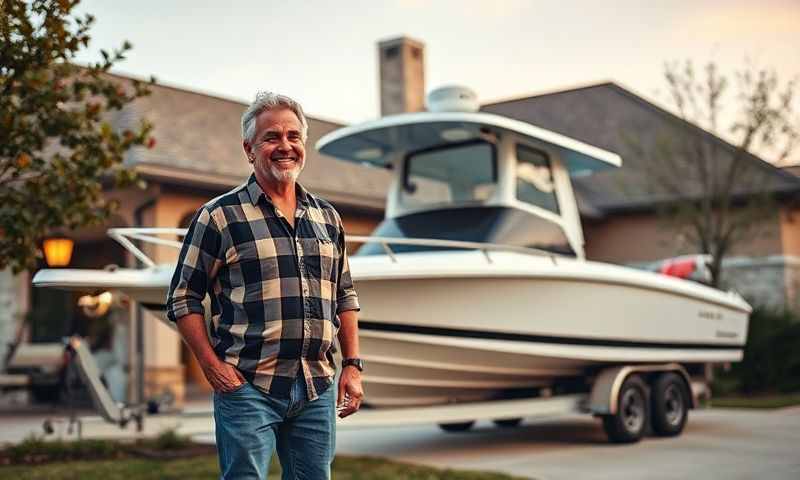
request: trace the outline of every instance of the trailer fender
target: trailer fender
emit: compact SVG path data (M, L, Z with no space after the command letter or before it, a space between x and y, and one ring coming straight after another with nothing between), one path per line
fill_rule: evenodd
M639 373L652 374L666 372L675 372L684 380L686 391L689 395L689 408L695 408L696 402L694 391L689 375L683 367L676 363L655 365L625 365L606 368L599 372L592 386L589 402L589 411L595 415L613 415L617 414L618 397L619 391L624 381L630 374Z

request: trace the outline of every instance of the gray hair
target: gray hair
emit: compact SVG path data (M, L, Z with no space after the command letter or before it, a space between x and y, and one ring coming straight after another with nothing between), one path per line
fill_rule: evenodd
M298 102L287 96L267 91L259 91L256 95L255 99L248 107L242 116L242 139L251 144L255 135L256 117L261 113L266 110L286 108L292 111L298 118L302 127L301 135L304 142L307 138L308 124L301 105Z

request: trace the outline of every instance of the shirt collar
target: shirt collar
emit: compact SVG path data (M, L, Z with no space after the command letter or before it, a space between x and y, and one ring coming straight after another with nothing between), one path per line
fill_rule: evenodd
M246 188L248 192L251 202L254 206L258 204L262 196L269 204L273 203L267 194L263 190L257 181L254 173L249 176ZM309 207L310 205L309 195L305 188L300 183L295 184L296 195L298 202L298 206Z

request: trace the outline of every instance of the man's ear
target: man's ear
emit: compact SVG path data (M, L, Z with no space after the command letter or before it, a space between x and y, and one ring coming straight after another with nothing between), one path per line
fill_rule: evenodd
M244 140L243 139L242 146L247 158L249 163L253 163L255 159L250 146L248 142Z

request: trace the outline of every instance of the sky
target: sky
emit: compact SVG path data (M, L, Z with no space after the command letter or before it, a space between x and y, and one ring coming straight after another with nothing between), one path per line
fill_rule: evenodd
M134 48L114 72L147 78L153 74L160 83L247 102L260 90L278 91L299 99L310 116L351 124L379 117L377 41L406 35L425 43L426 91L447 84L463 84L475 90L482 103L612 80L662 106L669 106L663 75L665 62L691 60L700 66L712 60L727 74L749 65L776 70L781 79L800 78L800 0L616 0L612 2L581 1L485 0L260 1L205 2L140 0L135 2L84 0L78 10L96 16L91 45L76 59L80 62L97 61L100 48L110 49L129 39Z

